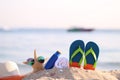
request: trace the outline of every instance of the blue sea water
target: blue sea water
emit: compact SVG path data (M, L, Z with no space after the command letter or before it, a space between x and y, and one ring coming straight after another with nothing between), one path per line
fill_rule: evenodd
M79 40L77 39L83 40L87 45L87 42L92 41L93 41L98 44L98 45L100 49L100 53L97 65L97 69L104 70L120 69L120 30L96 30L92 32L67 32L66 30L62 29L47 29L21 30L17 29L19 30L1 31L0 32L0 62L8 61L9 60L13 61L17 63L20 69L21 73L27 73L31 71L32 69L31 67L23 64L23 63L21 62L26 61L27 58L33 57L33 52L35 48L37 51L37 55L39 56L43 56L46 58L50 57L50 56L58 50L62 53L61 55L67 58L69 57L69 50L70 44L75 40Z

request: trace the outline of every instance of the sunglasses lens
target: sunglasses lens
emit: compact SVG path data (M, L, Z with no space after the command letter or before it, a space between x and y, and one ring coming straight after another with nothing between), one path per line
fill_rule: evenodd
M41 57L38 57L38 62L43 63L44 63L44 59L45 60L43 56L39 56Z
M27 58L28 65L31 65L31 67L34 63L34 59L33 58L29 58L28 60Z

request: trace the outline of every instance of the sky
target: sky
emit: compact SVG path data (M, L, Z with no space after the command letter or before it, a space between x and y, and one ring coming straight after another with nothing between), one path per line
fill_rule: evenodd
M76 26L88 28L107 29L120 29L120 0L0 0L0 28L6 28L4 29L15 28L69 28L73 26Z

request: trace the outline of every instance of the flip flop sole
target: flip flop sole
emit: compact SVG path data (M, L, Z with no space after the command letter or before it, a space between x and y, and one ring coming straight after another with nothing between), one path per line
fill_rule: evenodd
M89 42L86 44L85 51L85 56L84 65L84 69L95 70L97 61L98 60L99 52L99 48L97 44L93 42Z
M77 40L73 42L70 47L70 51L69 56L70 54L69 59L69 66L72 67L81 67L81 64L83 60L84 50L84 42L81 40Z

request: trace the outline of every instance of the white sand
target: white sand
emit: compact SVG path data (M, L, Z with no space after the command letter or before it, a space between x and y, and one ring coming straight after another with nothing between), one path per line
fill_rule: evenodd
M27 75L23 80L120 80L120 70L106 71L102 71L96 70L94 71L90 70L86 70L78 68L72 68L60 69L54 68L54 69L39 71L39 72Z

